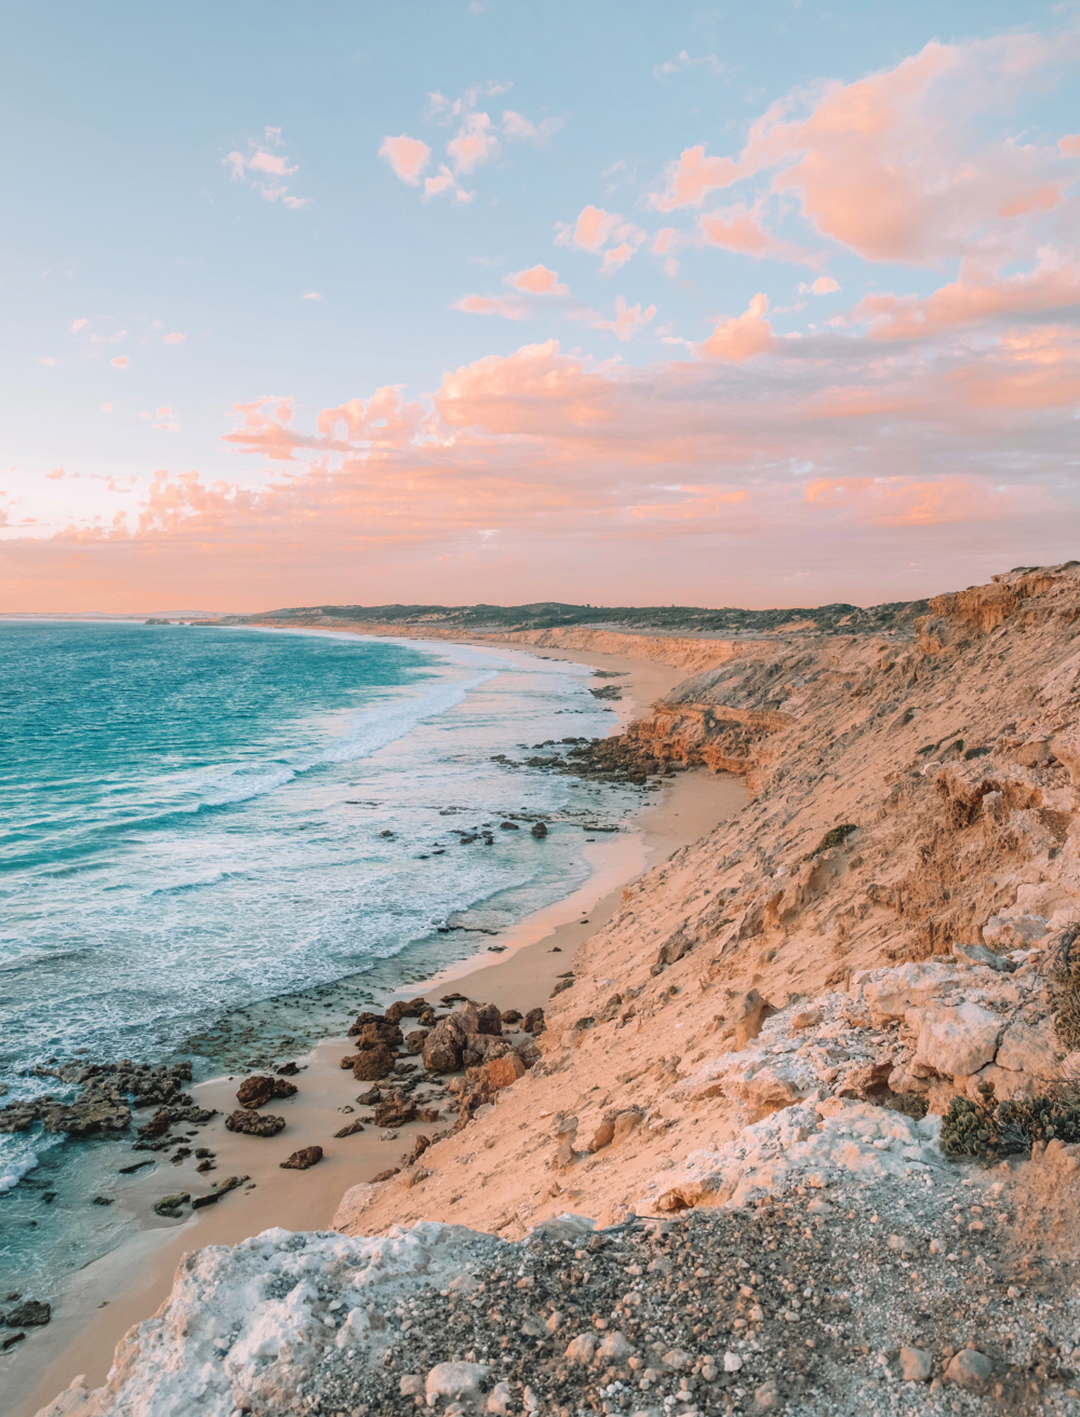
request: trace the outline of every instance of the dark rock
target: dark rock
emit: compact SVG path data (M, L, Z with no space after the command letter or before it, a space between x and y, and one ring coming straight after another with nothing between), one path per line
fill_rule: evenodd
M300 1069L295 1061L289 1061L276 1069L277 1075L281 1077L290 1077L295 1076L299 1073Z
M566 978L558 981L552 991L550 997L554 998L559 994L571 988L575 982L573 978Z
M313 1166L323 1159L323 1150L321 1146L312 1145L301 1149L291 1154L287 1161L280 1163L281 1169L289 1169L306 1170Z
M296 1086L283 1078L266 1075L253 1075L243 1081L237 1091L236 1096L242 1107L249 1109L256 1109L277 1098L285 1098L295 1095L298 1090Z
M478 1019L476 1031L483 1034L500 1035L502 1031L502 1020L500 1011L495 1004L489 1003L480 1007L478 1011Z
M544 839L548 834L548 829L545 823L541 822L535 822L531 828L531 835L537 839Z
M476 1067L494 1059L504 1056L513 1050L513 1045L506 1039L476 1032L467 1038L462 1055L463 1065L467 1068Z
M9 1327L18 1328L41 1326L47 1325L51 1319L51 1306L47 1302L32 1300L26 1300L7 1313L6 1322Z
M162 1198L152 1206L154 1213L165 1218L175 1219L180 1218L182 1206L190 1200L190 1192L172 1194Z
M358 1119L335 1133L335 1138L339 1139L347 1137L364 1131L364 1127L361 1121Z
M372 1081L382 1079L390 1074L394 1066L394 1056L387 1046L380 1044L357 1055L353 1065L354 1079L362 1081Z
M392 1167L379 1173L372 1178L372 1183L376 1183L388 1180L399 1173L400 1167Z
M419 1018L429 1006L424 998L417 998L407 1002L396 1002L387 1009L384 1020L389 1024L398 1024L402 1018Z
M544 1031L546 1026L543 1008L534 1008L527 1013L522 1026L524 1031L536 1035Z
M205 1195L195 1198L191 1203L193 1211L201 1209L217 1203L222 1197L237 1188L247 1180L247 1176L240 1177L235 1175L226 1178L215 1184L211 1191Z
M5 1337L0 1344L0 1351L7 1352L17 1344L25 1339L27 1335L23 1332L21 1332Z
M262 1114L245 1109L238 1109L227 1117L225 1123L227 1129L235 1133L264 1137L273 1136L286 1127L285 1118L271 1114Z
M118 1173L126 1175L133 1174L146 1167L154 1164L153 1159L146 1159L124 1167L119 1168Z
M410 1055L418 1055L422 1053L424 1045L430 1033L430 1029L422 1028L411 1032L405 1036L405 1048Z
M518 824L508 821L500 822L500 830L519 830Z
M92 1198L92 1204L105 1207L110 1206L114 1203L114 1198L99 1195Z
M500 1021L504 1024L513 1025L521 1021L523 1016L519 1010L511 1009L502 1012Z
M400 1048L404 1041L404 1035L396 1023L388 1023L384 1019L364 1025L355 1036L360 1049L382 1045L391 1049Z
M376 1126L386 1128L397 1128L416 1119L417 1111L416 1104L401 1096L397 1095L386 1099L376 1110L373 1119Z
M378 1087L373 1086L364 1093L357 1096L356 1101L365 1106L375 1106L382 1101L383 1094Z

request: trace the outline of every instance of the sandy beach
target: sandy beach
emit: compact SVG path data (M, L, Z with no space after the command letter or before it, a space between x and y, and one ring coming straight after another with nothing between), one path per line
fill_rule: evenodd
M348 1039L328 1037L300 1062L297 1097L274 1102L265 1109L286 1118L286 1129L272 1139L238 1136L225 1130L224 1117L234 1109L239 1076L209 1080L192 1089L198 1104L220 1112L190 1144L213 1152L214 1171L198 1174L194 1155L175 1166L162 1162L117 1190L117 1201L131 1217L132 1235L77 1276L54 1311L53 1321L1 1362L9 1417L29 1417L82 1373L93 1387L105 1378L116 1344L130 1326L151 1315L168 1295L174 1271L186 1252L209 1245L231 1244L273 1226L302 1231L328 1228L344 1191L399 1163L420 1134L445 1129L446 1123L410 1123L389 1136L369 1123L362 1132L337 1140L334 1133L367 1113L356 1100L366 1088L338 1063L352 1048ZM410 985L399 997L438 997L451 992L525 1012L546 1003L558 977L570 969L577 949L619 909L623 887L679 848L699 839L746 800L742 780L698 771L671 777L633 819L629 830L585 845L591 876L576 892L500 933L498 955L484 949L423 983ZM617 675L625 697L613 703L621 727L683 678L684 671L657 663L618 656L558 651L545 657L584 663ZM187 1191L197 1196L231 1175L247 1179L219 1203L177 1221L157 1219L150 1207L165 1194ZM315 1144L324 1147L324 1159L310 1171L283 1170L280 1165L293 1151ZM521 645L491 646L487 646L522 653Z

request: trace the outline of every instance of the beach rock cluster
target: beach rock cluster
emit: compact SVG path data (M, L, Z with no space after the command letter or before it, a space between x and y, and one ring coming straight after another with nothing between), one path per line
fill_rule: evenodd
M117 1063L90 1063L75 1061L63 1065L35 1067L31 1077L52 1078L69 1088L79 1089L70 1100L48 1093L29 1098L17 1099L0 1108L0 1132L27 1132L38 1121L47 1133L64 1133L71 1138L121 1133L131 1126L133 1110L177 1104L191 1106L192 1098L183 1092L183 1085L193 1077L190 1062L154 1067L125 1060Z
M277 1098L286 1098L296 1095L298 1090L296 1085L289 1082L282 1076L253 1075L243 1081L237 1091L236 1096L241 1107L254 1110Z

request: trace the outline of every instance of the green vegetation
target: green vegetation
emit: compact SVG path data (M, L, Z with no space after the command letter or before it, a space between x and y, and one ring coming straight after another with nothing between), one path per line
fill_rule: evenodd
M826 832L818 846L806 854L803 860L807 861L835 846L841 845L846 839L850 835L858 829L857 824L848 823L833 828Z
M972 1156L988 1164L1004 1157L1029 1151L1033 1143L1057 1139L1066 1143L1080 1142L1080 1105L1043 1096L1021 1101L997 1101L993 1084L986 1082L977 1087L983 1101L976 1102L954 1096L942 1121L940 1144L943 1152L950 1157Z

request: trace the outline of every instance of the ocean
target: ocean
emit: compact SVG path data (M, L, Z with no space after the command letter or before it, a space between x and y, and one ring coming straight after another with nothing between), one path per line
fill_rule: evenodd
M461 911L497 930L570 893L586 878L583 823L617 824L639 804L637 793L496 762L545 740L609 734L616 716L590 693L591 670L522 653L321 633L113 622L0 622L0 1080L6 1102L48 1091L61 1098L73 1092L32 1069L74 1059L163 1062L192 1057L197 1076L284 1060L338 1029L360 1005L490 944L490 937L446 929ZM130 1141L69 1140L34 1130L0 1136L0 1284L49 1296L67 1273L117 1242L124 1224L88 1201ZM538 841L528 828L538 817L549 833Z

